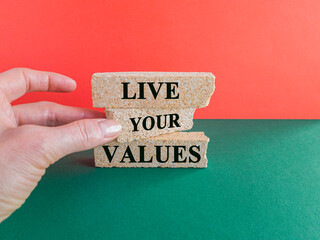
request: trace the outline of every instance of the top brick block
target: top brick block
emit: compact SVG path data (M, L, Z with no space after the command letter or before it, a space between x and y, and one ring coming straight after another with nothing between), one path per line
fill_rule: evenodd
M95 73L92 77L92 87L93 107L102 108L134 108L138 109L149 108L202 108L208 105L215 88L215 78L212 73L194 72L114 72L112 73Z

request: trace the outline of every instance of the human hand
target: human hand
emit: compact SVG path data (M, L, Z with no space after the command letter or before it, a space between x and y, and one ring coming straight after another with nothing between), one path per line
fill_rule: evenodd
M19 68L0 73L0 223L14 211L21 206L36 186L48 167L62 157L73 152L86 150L105 143L112 140L117 136L121 129L120 125L111 120L106 120L104 114L96 111L65 106L49 102L41 102L11 106L11 102L29 92L38 91L61 92L70 92L76 89L76 82L68 77L55 73L38 71L27 69L17 69Z

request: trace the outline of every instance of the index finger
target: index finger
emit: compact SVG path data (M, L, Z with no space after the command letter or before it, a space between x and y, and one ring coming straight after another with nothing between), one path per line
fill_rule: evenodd
M55 92L70 92L76 89L76 82L72 79L63 75L57 73L33 70L25 68L14 68L0 74L0 87L3 91L10 102L22 96L28 92L42 91Z

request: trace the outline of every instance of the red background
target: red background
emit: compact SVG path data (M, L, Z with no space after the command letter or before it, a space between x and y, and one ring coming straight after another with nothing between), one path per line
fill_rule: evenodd
M208 108L197 110L195 118L320 118L320 1L266 1L262 1L164 0L127 1L121 0L66 0L46 1L40 0L14 1L0 1L0 72L13 67L22 67L59 72L74 78L79 86L74 93L63 94L51 93L31 93L21 99L17 103L41 100L49 100L76 106L91 107L90 79L93 72L116 71L208 71L216 75L216 91Z

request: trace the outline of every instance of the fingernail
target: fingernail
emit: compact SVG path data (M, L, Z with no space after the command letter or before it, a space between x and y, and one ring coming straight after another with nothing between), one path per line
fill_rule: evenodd
M100 128L104 136L104 138L111 138L115 137L120 133L121 129L121 125L120 125L116 122L112 120L103 120L99 122L99 124Z
M74 79L68 78L70 79L70 83L74 84L73 85L74 90L77 86L77 83Z

